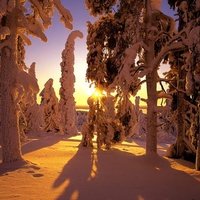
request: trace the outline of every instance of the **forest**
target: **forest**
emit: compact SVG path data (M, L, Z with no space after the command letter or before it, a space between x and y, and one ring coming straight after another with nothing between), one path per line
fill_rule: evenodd
M200 171L200 139L199 114L200 99L199 95L200 75L200 0L168 0L168 4L176 13L174 18L163 13L160 6L162 1L150 0L137 1L125 0L104 0L100 1L90 0L85 0L85 7L91 15L99 17L94 23L88 22L87 49L88 49L86 79L95 89L94 94L88 98L89 109L87 118L82 127L82 145L86 147L93 147L93 135L97 135L97 144L98 148L104 147L109 150L114 144L120 143L128 137L132 136L136 123L138 123L139 101L137 94L142 84L146 84L147 99L141 99L147 106L145 133L146 145L146 154L157 154L157 133L160 126L164 126L166 132L174 129L176 133L176 141L168 149L167 156L173 158L183 158L194 162L196 169ZM72 133L76 135L78 131L76 125L75 101L73 96L75 79L74 74L74 49L75 39L84 37L81 32L73 29L73 18L69 10L64 7L60 0L2 0L0 8L0 54L1 78L0 82L1 92L1 124L2 162L11 162L23 159L21 148L21 142L26 139L27 132L37 133L41 131L52 132L62 135ZM29 68L24 61L26 52L26 45L32 45L29 36L37 37L46 42L45 30L51 25L55 8L60 15L60 20L71 33L66 42L65 47L61 55L62 59L60 64L62 74L60 80L61 85L59 93L61 98L56 97L53 85L53 79L49 79L40 93L35 72L35 62ZM169 64L170 70L164 74L164 78L159 76L158 72L162 63ZM36 97L39 93L41 97L41 104L37 104ZM130 97L136 97L135 103L131 101Z

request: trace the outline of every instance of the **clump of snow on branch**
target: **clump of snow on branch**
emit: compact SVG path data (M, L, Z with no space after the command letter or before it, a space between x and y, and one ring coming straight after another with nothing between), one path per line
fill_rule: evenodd
M47 38L45 34L44 33L45 29L52 25L52 17L54 14L54 9L55 7L61 17L60 18L60 22L64 23L65 27L69 29L73 29L72 23L73 19L73 18L69 10L65 8L62 4L60 0L43 0L45 1L30 0L29 3L26 1L22 1L18 2L18 4L13 0L3 0L1 1L0 10L0 19L1 21L2 17L7 15L11 12L17 12L17 17L21 20L18 20L16 25L17 31L17 35L21 37L26 44L31 45L31 42L27 35L31 35L37 37L46 42ZM13 34L9 27L5 26L1 26L3 27L0 27L0 38L4 40L4 38L5 40L7 35ZM1 48L5 45L7 45L12 46L13 44L4 41L1 45L0 49Z
M20 71L17 76L17 80L14 95L15 93L14 99L16 104L22 100L22 98L24 102L27 103L33 104L35 102L36 96L36 95L39 91L39 87L36 79L26 72L24 71Z
M89 0L85 0L85 3L86 9L90 10L90 15L95 16L97 16L97 14L102 14L109 11L112 6L112 5L116 4L118 0L107 0L97 1Z
M60 94L59 108L61 115L61 125L63 128L64 133L69 134L69 133L73 134L77 134L77 130L75 126L75 100L73 96L74 91L75 93L74 85L75 81L74 70L74 60L75 40L78 36L78 38L83 38L83 34L79 31L77 30L72 32L71 32L66 42L65 47L65 48L62 53L62 62L60 63L61 69L61 77L60 79L61 87L59 92Z

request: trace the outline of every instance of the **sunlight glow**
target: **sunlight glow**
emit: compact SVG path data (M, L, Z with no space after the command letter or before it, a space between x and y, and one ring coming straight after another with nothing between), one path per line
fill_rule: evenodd
M93 94L95 90L94 86L89 87L88 85L87 90L87 96L89 97L93 95L91 94Z
M146 200L140 195L138 195L138 200Z
M72 194L70 198L70 200L78 200L79 195L79 191L77 190L75 190Z
M97 156L96 151L94 152L93 150L91 157L92 162L92 166L90 175L87 180L87 181L91 181L97 174L98 171L97 166L98 160Z
M100 90L96 89L93 94L93 97L94 95L97 99L98 98L102 96L102 92Z

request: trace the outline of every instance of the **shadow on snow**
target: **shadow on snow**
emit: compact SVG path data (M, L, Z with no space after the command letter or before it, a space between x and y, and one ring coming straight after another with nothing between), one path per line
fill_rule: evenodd
M55 189L64 184L67 184L62 194L56 199L61 200L83 200L88 199L103 200L101 199L110 200L119 200L123 199L130 200L171 200L179 199L183 200L194 199L200 199L200 185L198 181L184 172L173 169L170 165L170 161L157 155L152 155L148 156L144 155L140 156L114 149L106 151L83 147L79 145L78 150L74 157L64 166L61 173L54 182L52 186Z

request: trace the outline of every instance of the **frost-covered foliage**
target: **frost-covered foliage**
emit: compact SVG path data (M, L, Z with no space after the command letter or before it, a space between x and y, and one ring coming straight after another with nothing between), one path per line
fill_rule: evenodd
M135 107L128 97L129 96L124 96L120 98L118 103L116 107L117 108L116 117L117 118L124 129L123 131L124 135L122 133L118 134L119 140L119 141L123 141L124 138L131 137L133 134L135 128L136 122L137 124L137 119Z
M36 101L36 97L39 91L39 88L35 74L35 63L32 63L32 64L28 70L28 72L22 71L20 73L19 77L17 77L17 93L16 91L17 97L15 101L15 102L18 106L19 110L19 125L20 133L23 141L26 137L25 134L31 130L38 131L41 124L37 123L36 125L35 121L39 121L41 115L37 116L40 112L39 106L38 106Z
M134 41L142 35L136 31L136 27L139 26L137 19L134 19L131 13L131 8L136 12L136 16L140 16L140 8L142 3L137 5L133 2L129 4L125 2L121 2L121 6L119 10L116 14L110 13L106 15L100 17L94 24L88 23L88 29L87 44L89 52L87 56L88 67L86 76L89 82L93 83L97 87L101 89L108 88L115 78L115 83L118 87L122 87L132 93L135 94L139 87L139 81L137 77L133 78L129 72L133 66L125 66L123 71L121 66L124 53L124 50L130 46ZM116 78L117 74L122 71L120 78ZM136 35L136 38L130 37L130 36ZM136 8L138 5L138 11ZM132 79L136 79L133 82Z
M196 134L198 131L198 114L199 88L200 84L199 79L199 54L200 50L199 46L200 42L199 37L199 28L200 24L199 11L199 0L195 1L172 1L168 0L169 3L174 9L176 5L177 10L177 14L179 23L178 28L178 34L184 34L187 36L187 40L183 40L185 45L185 49L174 53L169 56L169 63L171 67L170 76L173 77L173 87L170 87L170 92L173 97L172 104L173 118L177 120L177 129L178 135L177 140L170 150L173 152L173 156L170 152L170 156L175 157L184 157L189 155L192 157L196 154L198 135ZM175 87L178 90L174 90Z
M8 162L21 159L21 148L19 140L19 118L17 105L21 98L26 98L22 96L23 91L21 90L27 91L27 87L24 87L22 77L25 76L24 72L27 68L24 62L25 53L24 44L30 45L31 42L27 35L35 36L42 39L44 41L48 41L43 31L46 29L52 24L52 18L54 13L54 9L57 9L61 16L60 21L64 23L67 28L72 29L72 23L73 19L69 11L63 7L60 0L20 0L1 0L0 7L0 34L1 68L1 94L5 94L2 99L1 113L2 117L1 125L2 131L2 152L3 162ZM31 101L30 96L28 93L26 101ZM19 79L21 82L18 83Z
M36 96L39 91L39 87L37 81L37 79L25 71L20 71L17 75L17 79L16 86L14 94L14 102L16 105L21 101L25 102L26 104L30 103L30 105L34 104L36 101Z
M194 127L198 128L198 125L194 125L194 122L198 123L197 117L198 113L197 104L198 104L200 84L199 79L200 70L199 66L200 56L200 43L199 36L200 30L199 28L200 24L200 20L199 16L200 12L199 5L199 1L168 1L173 8L177 7L177 12L179 19L179 25L178 27L179 33L184 33L187 35L187 39L185 42L186 47L184 51L180 51L175 53L170 57L174 58L170 60L171 69L171 74L173 73L174 80L177 80L178 84L174 83L175 86L178 87L178 92L171 88L171 93L173 93L173 105L172 109L177 117L177 120L182 119L182 123L178 125L178 139L176 145L183 141L184 145L185 145L188 152L194 151L191 154L195 153L194 150L197 146L195 146L193 141L197 140L197 134L195 137L194 131L195 133Z
M41 106L37 104L37 95L39 91L39 90L36 92L32 93L32 102L27 104L26 104L24 113L26 117L27 126L26 129L27 129L26 132L39 133L40 133L41 128L40 127L42 124L42 111ZM28 67L28 73L35 81L37 84L37 80L35 70L35 62L33 62L30 67L29 69Z
M110 11L111 7L115 4L116 4L118 0L93 0L95 1L91 0L85 0L85 3L86 9L90 10L90 14L94 16L96 16L98 14L102 14Z
M96 100L97 106L96 110L97 114L97 120L96 124L97 130L97 144L99 148L103 145L105 144L106 148L106 149L110 149L111 145L112 145L115 132L114 122L115 120L115 99L112 95L108 94L106 95L101 95L99 99L97 98Z
M96 120L97 120L96 109L96 101L91 97L93 96L89 97L87 101L89 108L87 119L88 120L84 122L81 130L82 136L82 140L81 142L82 146L89 147L93 147L92 139L94 136Z
M94 24L88 23L88 34L87 43L89 52L87 57L88 67L86 76L89 81L101 90L116 92L124 100L126 96L135 95L140 88L140 85L146 81L147 85L147 130L147 152L156 151L157 125L157 112L164 109L161 107L157 107L157 98L166 98L166 94L156 90L156 84L162 82L157 72L162 60L166 60L169 53L180 48L185 48L184 42L186 41L184 34L176 34L175 27L175 20L161 12L161 1L155 1L151 0L143 1L135 1L121 0L118 4L117 11L114 13L110 12L102 16ZM95 6L90 4L95 10ZM96 1L90 1L94 3Z
M7 35L13 34L13 31L11 31L11 27L6 26L4 22L11 12L16 12L16 17L19 19L16 25L17 31L18 32L14 34L17 34L25 43L30 44L32 44L26 35L29 34L40 38L44 41L48 41L44 33L44 29L47 29L51 24L52 26L52 17L55 9L58 11L61 16L60 21L64 23L66 27L67 28L72 29L72 24L73 18L70 12L70 11L63 7L60 0L52 0L54 1L47 0L43 0L39 1L35 0L25 1L3 0L1 1L0 14L0 19L1 23L0 30L0 37L2 40L7 39ZM13 44L8 44L11 45Z
M134 128L136 124L136 111L133 104L131 102L128 97L122 98L117 99L109 93L105 94L100 91L96 92L90 97L88 99L89 110L88 115L87 122L83 124L82 133L83 137L82 142L83 146L92 146L92 139L96 131L97 135L97 143L99 149L104 145L106 149L110 149L113 144L122 142L126 138L132 136Z
M130 94L135 95L140 87L140 80L138 76L133 76L130 72L134 65L127 65L124 67L123 61L125 49L129 47L134 41L141 36L136 30L136 25L140 26L136 18L135 20L132 15L132 8L137 14L133 16L140 16L141 6L142 8L142 2L137 4L133 2L129 3L125 1L120 1L120 7L117 13L109 13L100 17L94 24L88 23L88 35L87 39L88 53L87 57L88 67L86 77L88 81L101 91L105 90L107 94L116 91L117 95L115 98L115 102L113 105L119 108L125 106L124 109L118 109L118 114L115 113L115 118L112 123L105 126L107 122L105 117L100 118L103 121L98 121L100 127L102 127L102 132L108 131L109 135L114 135L113 142L121 142L128 134L128 129L135 123L131 119L131 115L135 115L125 102ZM108 98L106 97L99 101L99 112L102 116L106 115L105 104ZM100 143L100 144L105 142L109 147L111 142L106 143L106 142L103 135ZM128 122L124 121L129 118L130 118ZM137 36L135 38L130 36ZM119 71L120 73L118 78Z
M76 126L79 132L81 132L82 125L86 122L87 122L88 111L86 110L76 110L76 120L77 118L76 122Z
M68 133L77 134L77 130L75 124L75 101L73 95L75 91L74 86L75 81L74 70L74 56L75 44L75 40L77 37L82 38L83 34L79 31L74 31L72 32L71 32L66 42L65 47L65 48L62 53L62 62L60 63L61 67L61 73L60 84L61 82L60 95L59 108L61 116L61 125L65 134L70 134Z
M42 129L48 132L52 132L55 133L59 132L60 134L64 134L63 133L62 127L60 122L61 118L59 111L58 104L58 99L56 96L53 86L53 79L50 78L45 84L43 89L40 94L41 98L41 104L43 111L43 118Z

